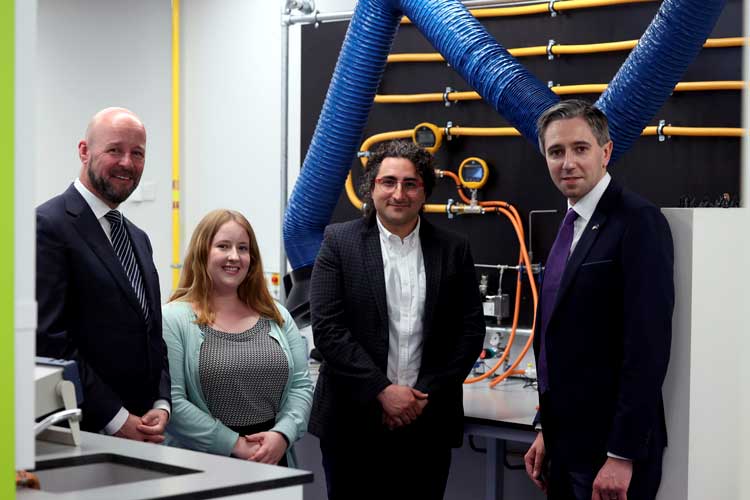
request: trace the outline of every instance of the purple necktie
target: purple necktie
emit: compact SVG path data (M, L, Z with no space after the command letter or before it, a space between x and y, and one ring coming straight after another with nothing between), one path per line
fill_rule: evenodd
M538 378L538 386L541 393L545 393L549 389L548 372L546 357L546 331L557 294L573 241L574 222L579 215L570 207L564 219L546 262L542 287L541 310L541 329L539 363L537 372Z

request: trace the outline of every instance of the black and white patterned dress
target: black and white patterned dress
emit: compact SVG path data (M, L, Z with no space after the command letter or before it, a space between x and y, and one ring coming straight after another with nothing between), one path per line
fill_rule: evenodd
M212 415L237 432L257 431L254 427L272 425L279 410L283 391L287 382L289 366L285 353L277 341L270 336L271 319L261 317L253 327L241 333L229 333L220 331L206 325L200 326L205 337L200 349L199 368L200 381L207 405Z

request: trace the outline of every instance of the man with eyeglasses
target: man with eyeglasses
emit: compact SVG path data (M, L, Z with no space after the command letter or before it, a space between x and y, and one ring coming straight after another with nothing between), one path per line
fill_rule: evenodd
M313 270L311 288L311 314L315 345L323 356L309 427L320 440L329 498L403 498L442 499L451 462L451 448L461 446L463 434L462 383L481 351L485 328L471 252L466 238L436 228L419 215L436 182L432 156L409 141L388 142L371 155L360 188L365 203L364 218L328 227Z

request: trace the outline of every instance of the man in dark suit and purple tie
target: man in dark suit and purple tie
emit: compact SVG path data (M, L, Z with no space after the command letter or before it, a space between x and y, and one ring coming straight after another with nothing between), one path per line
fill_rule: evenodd
M554 183L567 199L568 210L546 262L534 342L537 359L540 406L537 421L541 429L525 457L527 474L551 499L601 500L654 499L660 485L662 457L667 438L661 389L669 359L674 292L673 277L673 245L669 227L659 208L619 185L606 171L613 147L604 113L582 100L563 101L545 112L538 121L539 142Z
M122 108L107 108L94 115L77 147L82 166L79 177L67 190L37 207L37 266L36 291L38 307L37 355L76 360L84 392L82 429L142 441L161 442L170 411L170 380L166 348L162 335L159 282L148 237L116 209L138 186L145 164L146 132L141 120L130 111Z

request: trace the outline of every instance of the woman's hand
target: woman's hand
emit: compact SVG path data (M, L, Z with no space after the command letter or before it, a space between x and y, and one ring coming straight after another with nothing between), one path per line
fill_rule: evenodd
M234 446L232 452L232 456L243 459L250 459L251 456L257 452L260 447L260 443L248 441L245 436L240 436Z
M268 464L277 464L283 456L287 448L287 441L281 433L273 431L267 431L245 436L246 440L259 446L258 450L248 459L256 462Z

